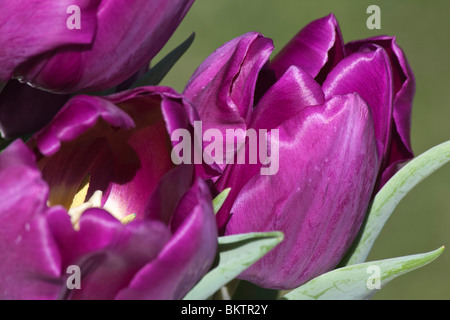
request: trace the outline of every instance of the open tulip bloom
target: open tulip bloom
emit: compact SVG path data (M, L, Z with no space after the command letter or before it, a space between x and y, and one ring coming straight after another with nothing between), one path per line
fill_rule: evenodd
M31 139L29 148L19 140L10 145L0 156L2 218L8 221L3 226L0 243L1 271L4 276L0 281L0 297L8 299L178 299L182 298L210 267L214 259L217 245L217 231L210 194L204 181L194 177L193 166L172 166L166 123L188 123L177 110L181 109L182 99L172 92L162 88L163 92L153 92L141 89L116 96L110 100L88 96L78 96L70 101L47 127ZM66 269L72 265L81 268L81 290L68 290Z
M11 1L0 12L0 42L9 44L0 48L0 80L4 83L0 95L0 129L4 138L33 130L31 137L11 141L0 153L0 299L210 299L231 291L233 280L246 280L261 288L285 290L283 299L366 299L393 278L431 262L442 253L442 248L426 253L365 263L369 250L395 206L413 186L450 160L450 143L443 143L414 159L410 138L412 102L415 90L414 75L395 37L381 36L345 43L334 14L309 23L273 58L273 40L251 31L226 43L211 54L194 72L181 94L166 86L128 87L147 70L149 61L156 55L183 18L194 1L83 1L49 3L37 1ZM56 12L73 4L84 12L83 28L54 29ZM19 12L24 2L35 7L34 17L42 26L34 33L36 20L24 18ZM114 88L114 95L82 94ZM30 122L20 120L28 115L44 114ZM373 277L367 270L375 266ZM14 26L25 21L20 30Z

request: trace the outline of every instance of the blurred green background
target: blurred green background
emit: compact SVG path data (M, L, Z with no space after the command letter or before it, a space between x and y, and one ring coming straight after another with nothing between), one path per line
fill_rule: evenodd
M421 1L417 0L394 0L376 1L354 0L322 0L310 1L288 0L197 0L181 25L165 48L155 60L157 61L189 36L191 32L196 31L196 38L192 46L161 84L171 86L180 92L196 67L213 51L225 42L249 31L258 31L274 40L276 54L288 40L309 22L332 12L337 16L345 42L382 34L395 35L399 44L404 50L416 77L417 86L412 119L412 146L416 155L450 138L450 0ZM450 165L447 165L420 184L402 201L378 238L368 260L376 260L430 251L444 245L448 248L437 260L426 266L394 280L375 295L373 299L450 299ZM381 30L368 30L365 22L369 16L366 12L367 7L374 4L381 8Z

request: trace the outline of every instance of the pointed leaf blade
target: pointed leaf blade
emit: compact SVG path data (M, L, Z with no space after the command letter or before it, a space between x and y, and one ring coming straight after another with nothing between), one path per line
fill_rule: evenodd
M178 61L190 47L193 42L195 37L195 33L192 33L187 39L173 50L167 55L134 84L130 87L133 88L145 86L158 85L167 74Z
M219 237L218 258L218 264L210 270L190 292L185 296L184 300L201 300L206 299L212 295L222 287L235 278L246 269L262 257L283 240L284 235L280 232L267 232L265 233L250 233Z
M217 196L213 199L213 203L214 213L217 214L217 213L220 209L228 196L228 195L231 190L231 188L227 188L224 190Z
M444 246L439 249L426 253L370 262L348 266L331 271L320 276L293 290L284 296L283 299L292 300L358 300L369 299L379 290L392 280L397 277L419 268L435 260L443 252Z
M444 165L450 161L450 140L432 148L412 160L394 175L376 195L368 211L366 220L360 231L359 236L341 263L342 266L360 263L365 261L376 239L387 221L399 203L408 193L412 189L423 180Z

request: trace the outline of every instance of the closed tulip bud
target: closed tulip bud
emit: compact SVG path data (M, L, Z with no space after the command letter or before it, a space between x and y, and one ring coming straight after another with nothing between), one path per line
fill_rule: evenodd
M247 155L256 152L247 139L251 130L268 132L267 149L275 149L268 144L275 139L279 144L275 150L278 156L277 171L271 175L263 175L260 170L267 163L225 163L221 168L223 173L212 179L212 189L217 193L231 187L227 200L216 215L221 234L229 235L250 232L283 231L285 240L238 277L264 287L278 289L292 289L319 275L332 269L338 264L356 237L374 193L389 179L401 163L412 157L409 136L412 99L414 92L414 78L403 53L396 43L395 38L381 37L344 44L337 22L333 14L306 25L271 61L272 41L257 33L251 32L230 41L214 52L195 72L183 93L192 101L207 129L217 128L224 133L227 128L243 129L241 141L246 141L236 154L245 150ZM277 135L270 134L270 130L277 130Z
M58 1L18 0L16 1L3 1L0 16L0 81L7 82L11 77L49 91L64 93L98 91L118 85L137 72L157 54L173 33L195 0L140 0L136 1L116 0L70 0Z

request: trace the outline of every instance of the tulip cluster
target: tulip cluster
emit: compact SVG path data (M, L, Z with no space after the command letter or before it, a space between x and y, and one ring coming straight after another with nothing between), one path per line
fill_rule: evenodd
M0 153L0 299L182 299L211 269L217 255L218 237L257 232L282 231L284 241L239 275L239 279L247 280L265 288L292 289L336 267L355 239L374 195L413 154L410 142L411 107L415 88L414 77L405 56L393 37L378 37L345 43L333 14L307 24L272 60L273 41L256 32L247 33L226 43L209 56L195 71L182 93L163 86L147 86L131 89L126 86L147 71L150 61L164 45L191 7L193 0L160 0L124 1L78 0L53 2L23 0L6 2L0 13L0 79L3 83L0 99L0 130L5 138L33 131L29 141L16 140ZM237 146L231 150L231 158L265 149L267 155L277 153L277 172L269 175L261 174L265 159L250 163L230 162L230 153L219 163L174 163L171 155L176 143L171 135L179 129L197 135L194 128L201 121L203 133L212 128L226 139L227 131L234 129ZM65 11L72 4L82 13L81 28L67 28ZM73 265L81 269L81 289L71 289L69 285ZM264 130L267 139L255 148L249 142L249 132ZM232 190L215 215L212 199L228 188ZM112 95L86 94L110 88L120 88ZM32 13L21 10L25 3ZM208 147L205 142L200 145L201 152Z

